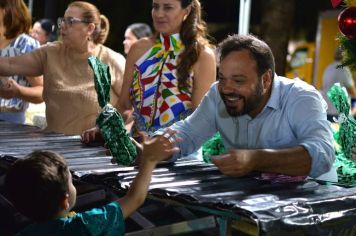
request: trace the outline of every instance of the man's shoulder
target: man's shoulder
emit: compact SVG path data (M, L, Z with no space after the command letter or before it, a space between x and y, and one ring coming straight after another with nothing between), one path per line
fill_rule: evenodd
M286 105L290 105L291 103L295 103L301 100L305 101L305 99L313 99L322 100L322 96L318 90L313 86L298 78L293 79L289 79L284 77L279 76L277 80L278 82L277 88L279 88L280 94L279 99L282 103Z
M285 77L278 76L279 86L287 92L292 93L297 93L302 92L300 93L307 92L318 92L314 86L307 83L299 78L290 79Z

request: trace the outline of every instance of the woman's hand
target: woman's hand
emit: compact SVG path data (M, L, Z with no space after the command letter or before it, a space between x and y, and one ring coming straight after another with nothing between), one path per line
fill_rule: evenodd
M84 131L81 135L81 142L86 144L89 145L103 145L105 141L104 140L102 135L99 129L100 128L95 127Z
M5 81L7 82L3 82L3 86L0 89L0 96L1 98L10 99L18 96L19 92L19 86L20 86L16 81L12 79L9 79Z

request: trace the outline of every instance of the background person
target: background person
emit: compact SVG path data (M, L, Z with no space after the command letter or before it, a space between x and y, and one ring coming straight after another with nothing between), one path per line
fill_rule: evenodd
M31 24L31 15L23 0L0 0L0 58L10 58L28 53L39 47L39 43L28 35ZM43 101L42 97L43 83L42 77L38 74L35 76L29 76L25 77L22 73L12 73L11 76L0 76L0 120L3 120L16 123L25 123L25 113L29 105L29 102L38 103Z
M127 58L120 108L123 114L128 114L133 108L133 136L136 137L138 132L142 131L150 134L158 129L169 125L188 116L200 103L202 98L211 85L216 79L216 65L214 52L206 37L205 23L201 18L201 6L199 0L152 0L152 16L154 29L158 33L156 38L143 38L133 45Z
M144 37L152 37L153 34L152 33L151 27L147 24L143 23L135 23L128 26L125 31L124 38L125 38L123 42L124 48L124 53L127 55L132 45L133 44L140 39Z
M115 106L118 102L120 96L125 60L123 56L102 45L105 41L107 37L109 29L109 23L106 17L100 14L99 10L93 5L87 2L79 1L70 3L63 17L58 20L60 31L62 41L46 44L33 52L22 56L9 58L0 58L0 75L5 75L20 74L33 76L43 74L44 78L44 87L43 96L46 106L47 131L53 131L68 134L80 134L85 130L95 126L95 121L97 116L101 109L98 103L97 94L95 90L93 72L88 63L89 56L96 56L102 61L110 66L111 82L111 87L110 102Z
M31 36L32 37L39 41L41 45L45 44L48 42L52 42L56 40L57 38L57 29L55 23L50 19L45 18L43 19L39 19L41 20L35 22L32 29L30 34Z
M333 121L333 117L337 117L338 113L336 109L328 97L327 93L332 86L336 83L340 83L341 86L346 88L348 93L351 98L356 98L356 90L351 71L350 71L349 67L345 66L341 68L336 67L341 64L342 56L342 47L336 47L334 54L334 62L327 66L323 74L323 82L322 93L328 105L327 113L327 117L329 121Z
M120 101L120 110L123 115L129 130L133 120L132 136L139 141L140 132L151 134L159 128L168 126L188 116L200 103L202 98L216 78L216 62L213 47L207 40L205 23L201 17L201 6L199 0L152 0L152 16L154 29L157 33L156 37L150 38L142 38L132 46L128 55L125 67L124 81ZM98 129L95 128L83 133L82 139L85 144L100 137ZM201 153L194 153L195 158L201 159Z
M332 167L335 157L332 131L330 125L326 118L326 104L321 95L314 87L300 80L292 80L275 75L275 69L274 58L270 48L266 43L251 35L233 35L222 41L219 46L220 65L219 70L219 81L214 84L204 98L200 106L186 119L178 122L168 128L176 132L181 140L177 146L181 151L174 157L186 156L193 152L218 131L220 132L227 153L213 157L212 161L223 174L231 176L242 176L254 171L281 174L292 176L309 176L316 178L328 172ZM322 178L332 181L337 181L336 169L332 169L330 173ZM175 140L175 135L159 135L162 131L157 131L158 138L166 137L170 140Z
M39 20L34 23L30 35L35 39L42 45L46 44L48 42L52 42L56 40L57 38L57 28L55 23L50 19L45 18ZM45 113L45 104L44 102L40 104L30 104L28 110L27 108L26 117L26 122L34 125L39 127L43 129L47 126L46 122Z

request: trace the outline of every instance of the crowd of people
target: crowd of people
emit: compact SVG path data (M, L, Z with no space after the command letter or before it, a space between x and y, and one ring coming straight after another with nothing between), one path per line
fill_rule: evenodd
M211 158L223 175L242 176L254 171L283 174L287 176L321 178L331 181L338 181L333 166L335 154L332 130L327 117L327 105L321 94L312 86L300 80L291 80L276 74L273 52L265 42L253 35L230 35L216 47L207 40L206 25L201 16L201 5L199 0L152 0L152 12L153 32L147 24L135 23L126 28L124 45L126 57L104 45L110 29L109 20L91 3L80 1L71 2L56 25L49 18L36 21L30 34L31 17L23 0L0 0L0 120L24 124L24 115L29 103L46 103L46 131L56 132L72 135L81 135L82 142L88 144L101 138L100 130L95 127L96 118L101 111L93 79L94 75L88 63L88 57L94 56L109 66L111 80L110 102L124 118L126 127L139 151L139 171L126 196L101 208L71 216L67 215L75 204L76 190L72 183L71 174L62 156L57 153L48 151L36 151L12 165L4 182L10 198L20 212L37 222L24 230L22 235L49 235L54 230L61 233L76 232L79 236L84 232L107 233L114 232L123 235L124 231L123 219L134 212L144 202L153 168L161 160L172 161L196 153L206 141L216 133L220 133L227 153ZM48 190L48 194L32 195L27 198L21 197L34 189L38 192ZM44 181L48 186L36 186Z

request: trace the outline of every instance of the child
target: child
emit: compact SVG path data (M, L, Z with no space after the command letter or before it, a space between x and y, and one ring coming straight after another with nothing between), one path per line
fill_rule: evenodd
M159 161L179 150L175 146L175 141L160 138L160 145L164 145L166 149L160 153L157 153L157 147L155 142L145 140L142 147L140 147L143 151L140 157L140 162L138 174L133 181L126 195L115 202L82 213L70 214L70 210L74 207L76 198L76 189L72 182L72 176L63 157L57 153L49 151L35 151L26 156L25 159L16 161L14 165L10 167L5 179L5 187L9 197L16 209L36 223L28 226L17 235L112 235L124 235L125 228L124 219L134 212L145 200L153 169Z

